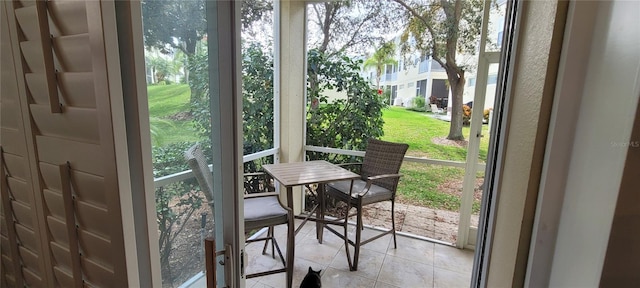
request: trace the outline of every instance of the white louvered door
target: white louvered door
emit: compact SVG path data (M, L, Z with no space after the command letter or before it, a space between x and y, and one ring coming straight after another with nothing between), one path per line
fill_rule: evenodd
M121 95L122 91L114 91L110 81L121 81L108 71L115 63L107 63L105 42L116 40L104 38L103 8L113 2L65 0L47 1L2 1L2 54L1 110L2 178L1 274L0 287L123 287L128 286L120 196L115 157L114 122L110 97Z

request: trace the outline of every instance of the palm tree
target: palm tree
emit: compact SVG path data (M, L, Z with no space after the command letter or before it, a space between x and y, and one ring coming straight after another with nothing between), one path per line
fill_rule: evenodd
M380 90L380 81L383 70L386 65L396 65L397 61L393 58L395 55L395 45L392 41L382 43L381 47L376 50L372 56L365 60L364 64L364 68L366 69L371 67L375 67L376 71L376 87Z

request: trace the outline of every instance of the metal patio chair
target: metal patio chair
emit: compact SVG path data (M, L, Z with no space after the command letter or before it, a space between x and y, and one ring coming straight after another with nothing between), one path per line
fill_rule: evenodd
M362 163L351 163L342 165L360 165L360 171L361 179L332 182L325 185L325 194L347 204L346 216L333 224L340 223L344 228L343 234L326 225L327 229L345 240L345 248L350 270L357 271L359 255L361 246L388 234L393 234L394 248L397 248L394 212L396 189L401 175L399 171L405 154L408 148L408 144L393 143L369 138L364 158ZM362 241L360 233L363 229L362 212L364 206L383 201L391 201L392 221L392 229ZM355 232L355 241L350 240L347 234L348 218L353 215L348 214L352 208L356 209L357 224ZM353 261L350 255L349 245L354 246ZM321 201L323 206L325 201Z
M273 186L269 184L266 173L252 173L243 175L246 178L251 178L247 181L256 181L257 177L262 177L262 184L258 186L261 191L247 191L246 179L245 181L244 214L245 233L267 227L268 231L265 237L247 240L246 243L266 241L262 253L264 256L269 242L271 243L272 257L275 257L274 246L285 268L253 273L246 275L246 279L284 272L288 274L293 272L293 263L286 263L280 248L274 236L274 226L282 224L295 225L289 220L293 219L291 210L280 203L278 193L269 191ZM196 144L188 149L184 154L186 159L194 174L201 188L205 194L209 193L208 200L213 212L213 178L205 157L200 147ZM287 234L287 245L292 242L291 240L294 235Z

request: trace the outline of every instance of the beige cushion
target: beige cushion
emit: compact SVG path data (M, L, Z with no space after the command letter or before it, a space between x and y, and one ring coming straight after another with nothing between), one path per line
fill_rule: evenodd
M363 205L374 203L382 201L391 200L393 195L391 191L385 188L372 184L368 193L364 195L363 200ZM332 196L337 198L343 201L347 201L351 182L350 180L340 181L332 182L327 184L327 193ZM358 179L353 181L353 185L352 196L355 197L362 192L366 185L366 181Z
M287 217L287 211L280 205L276 196L266 196L268 197L245 198L244 201L244 210L245 230L248 231L254 229L282 224L286 224L288 220Z

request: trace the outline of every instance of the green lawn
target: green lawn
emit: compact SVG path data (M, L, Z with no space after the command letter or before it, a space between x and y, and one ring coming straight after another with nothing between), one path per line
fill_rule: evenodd
M449 122L440 120L430 117L430 113L415 112L398 107L391 107L383 112L385 122L383 139L388 141L401 142L409 144L407 155L443 160L466 161L466 146L461 147L436 144L431 140L437 138L446 138L449 131ZM437 166L419 163L405 162L402 167L401 172L404 176L398 186L398 198L400 202L417 204L438 209L458 210L460 203L460 198L450 193L442 193L443 189L462 191L462 180L464 176L464 169L460 168ZM480 161L486 161L489 138L487 131L489 125L483 125L483 137L480 144ZM463 127L463 134L468 141L470 131L469 127ZM479 211L479 201L475 201L474 206L474 211ZM483 177L483 173L479 171L479 177Z
M383 139L388 141L401 142L409 144L409 150L408 154L414 156L427 157L433 159L464 161L466 158L466 147L459 147L434 144L431 140L438 137L444 138L448 135L449 129L449 122L440 120L430 117L431 113L417 112L398 107L391 107L384 110L383 115L385 123ZM480 145L480 160L486 161L487 150L489 138L487 133L488 125L483 125L483 136ZM469 127L463 127L463 136L468 140L470 131Z
M162 146L178 142L197 142L199 138L193 127L190 120L179 120L172 117L181 112L189 111L190 88L185 84L177 85L162 85L148 86L149 108L152 130L156 129L152 135L155 145L160 145Z

